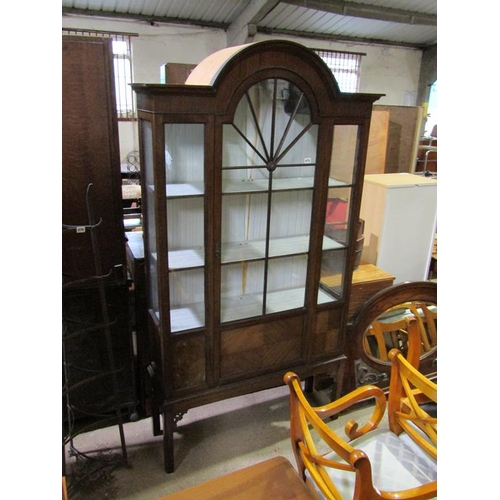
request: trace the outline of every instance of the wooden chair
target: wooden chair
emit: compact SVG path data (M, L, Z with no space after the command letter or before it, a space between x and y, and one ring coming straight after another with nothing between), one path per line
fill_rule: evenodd
M407 436L431 457L437 461L437 417L432 417L421 407L431 401L437 404L437 384L431 381L410 364L397 349L392 349L389 354L391 361L391 383L388 398L388 414L390 430L399 436L403 433Z
M414 368L396 348L389 352L391 363L391 381L388 399L380 388L372 385L363 386L327 405L312 407L304 395L298 375L288 371L284 378L290 390L291 432L292 445L300 475L312 491L329 500L346 499L364 500L385 499L433 499L437 494L437 418L431 418L420 406L421 402L437 401L437 386ZM345 426L347 441L328 426L326 420L355 405L370 399L375 399L375 406L369 420L363 426L351 419ZM388 424L380 425L387 409Z

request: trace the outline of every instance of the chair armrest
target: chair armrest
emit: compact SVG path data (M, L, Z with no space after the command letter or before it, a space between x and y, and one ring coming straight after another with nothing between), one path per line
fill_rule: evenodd
M386 407L386 397L383 391L379 387L372 385L368 385L358 388L344 396L328 404L312 408L323 420L333 416L359 403L374 398L375 404L373 411L368 421L360 428L358 428L359 424L353 420L349 420L345 427L345 434L352 440L372 430L378 426L384 415Z

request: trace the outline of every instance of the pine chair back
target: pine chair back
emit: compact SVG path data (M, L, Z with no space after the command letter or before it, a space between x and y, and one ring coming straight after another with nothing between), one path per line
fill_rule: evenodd
M437 460L437 417L432 417L420 406L426 403L432 402L437 404L437 384L433 382L423 375L406 360L400 351L394 349L388 354L391 361L391 380L388 398L388 414L390 429L398 435L404 432L422 449L433 458Z

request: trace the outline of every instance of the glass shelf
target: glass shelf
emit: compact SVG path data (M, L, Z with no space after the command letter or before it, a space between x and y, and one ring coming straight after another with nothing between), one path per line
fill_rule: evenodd
M256 180L224 181L222 183L222 192L226 194L234 193L257 192L266 192L269 188L269 179L254 179ZM314 177L301 177L299 178L293 178L273 179L273 191L301 190L302 189L312 189L314 185ZM344 182L330 177L328 185L329 188L338 187L345 187L349 185Z
M252 242L223 244L222 249L222 263L232 263L250 260L257 260L265 258L265 240ZM181 249L169 252L168 256L169 260L169 270L180 270L185 269L200 268L204 266L204 247ZM295 255L307 253L309 244L309 236L299 236L300 237L274 239L270 242L269 257L275 257ZM342 244L325 236L323 239L323 250L340 250L346 248ZM150 254L156 262L157 259L157 253Z
M197 328L205 327L205 307L204 303L195 303L176 308L172 308L170 312L171 330L172 333Z
M184 183L166 184L166 194L167 198L191 197L194 196L204 196L204 185L203 181L197 182L193 181L188 183ZM148 190L153 193L155 189L154 185L149 185Z
M261 294L255 294L236 297L222 298L221 321L225 323L262 315L263 306ZM195 303L172 309L170 314L171 322L171 331L172 333L204 327L205 322L205 314L204 303ZM298 288L287 290L281 290L267 294L267 309L266 314L270 314L288 310L302 308L304 305L305 288ZM334 302L336 299L320 289L318 304Z
M222 247L222 263L230 263L251 260L256 260L265 258L265 240L251 242L224 244ZM307 253L309 249L309 236L299 236L295 237L272 239L269 244L269 257L274 257L296 255L303 253ZM323 250L334 250L344 248L344 246L332 239L325 237L323 239Z
M196 248L191 248L171 251L168 253L169 265L169 270L186 269L204 267L204 257L205 253L203 247L198 247Z
M183 183L167 184L166 188L166 192L167 198L179 197L194 196L200 196L204 194L204 185L203 181L195 182L197 181L192 181L188 183Z
M263 311L262 295L259 294L234 297L222 297L221 318L223 323L261 315ZM266 314L270 314L304 307L305 287L286 290L279 290L268 293L266 305ZM333 302L337 299L320 290L320 296L319 303L326 303Z

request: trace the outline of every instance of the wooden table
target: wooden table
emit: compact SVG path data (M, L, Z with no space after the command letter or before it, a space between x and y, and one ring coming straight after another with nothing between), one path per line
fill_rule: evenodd
M353 273L351 295L348 312L349 320L353 317L363 304L367 300L377 292L393 284L395 277L383 270L372 264L361 264ZM328 286L333 287L340 285L341 275L340 274L323 277L321 281Z
M255 500L315 500L319 498L307 487L289 461L283 457L277 457L265 461L208 481L175 493L162 497L157 500L218 500L222 499Z

